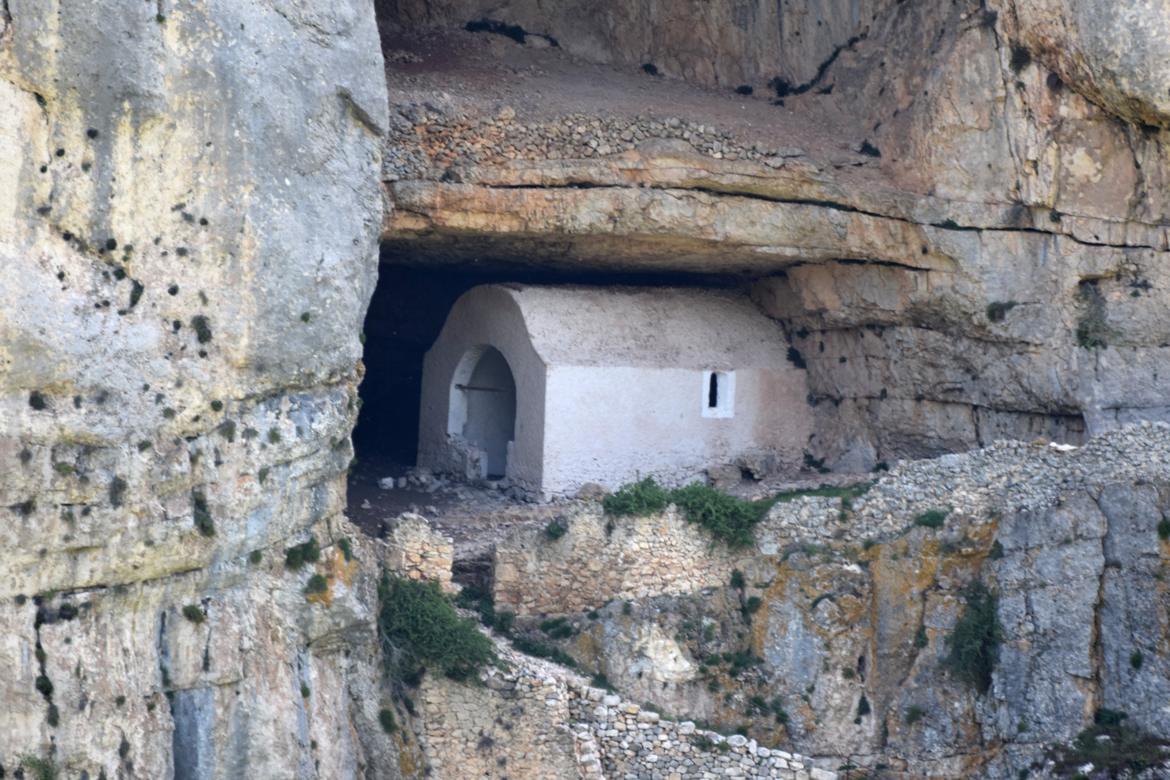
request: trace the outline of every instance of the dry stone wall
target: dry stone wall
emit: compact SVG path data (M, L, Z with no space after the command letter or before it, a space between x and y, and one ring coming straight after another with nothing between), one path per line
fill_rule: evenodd
M591 687L572 673L548 663L525 657L498 643L497 648L506 666L487 670L478 686L434 677L425 678L420 693L421 740L430 776L447 780L467 778L618 779L704 780L716 777L777 778L784 780L836 780L837 772L813 766L812 760L784 750L765 747L741 735L726 736L697 727L693 722L674 722L599 688Z
M564 536L553 539L543 528L521 527L494 547L494 597L497 608L510 610L521 616L589 611L615 599L633 599L655 595L692 592L702 588L724 585L740 556L721 545L717 545L699 528L686 522L676 508L649 517L607 518L596 504L573 512L563 522L568 530Z
M434 528L424 517L411 513L404 513L393 520L386 529L383 562L389 570L409 579L432 580L438 582L442 589L449 592L455 589L452 583L452 569L454 558L454 544L452 539Z

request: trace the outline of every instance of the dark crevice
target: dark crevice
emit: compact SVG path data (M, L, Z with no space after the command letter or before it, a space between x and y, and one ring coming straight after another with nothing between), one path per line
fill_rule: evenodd
M826 60L819 65L816 73L812 79L800 85L792 85L785 79L779 77L773 78L768 85L774 90L777 98L804 94L820 83L829 69L838 58L843 51L849 50L866 37L867 33L862 33L852 37L844 44L837 46Z

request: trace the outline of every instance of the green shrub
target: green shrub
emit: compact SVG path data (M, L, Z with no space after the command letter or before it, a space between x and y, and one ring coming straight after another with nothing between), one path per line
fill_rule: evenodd
M55 764L51 760L29 755L21 756L19 765L31 775L33 780L57 780L58 776L58 770Z
M304 589L305 595L315 595L327 592L328 588L328 584L327 580L323 575L317 574L313 574L309 579Z
M301 683L300 687L300 691L302 698L309 698L311 694L311 691L309 687L306 683Z
M732 547L744 547L754 543L754 526L762 520L774 502L770 500L752 502L729 496L701 483L694 483L671 492L671 499L682 511L687 521L702 526L716 539Z
M817 488L786 491L778 494L773 498L773 502L787 503L800 498L811 497L825 497L841 499L845 508L851 508L853 500L867 493L877 482L871 481L865 481L850 485L842 486L822 485Z
M554 519L545 526L544 531L546 538L551 541L555 541L561 538L567 533L568 529L567 524L562 520L558 519Z
M914 642L915 647L920 648L924 648L928 645L929 641L925 626L920 624L916 632Z
M754 541L754 526L760 522L777 501L790 499L798 494L787 494L759 501L747 501L730 496L701 483L695 483L672 490L663 489L650 477L624 487L603 499L603 507L608 514L619 516L642 516L662 511L672 503L678 506L687 521L704 527L715 539L733 547L750 546ZM805 491L804 495L834 495L843 497L860 495L872 483L865 483L864 487L826 488L820 491Z
M479 631L471 620L460 618L449 599L443 594L436 582L397 578L384 573L379 586L379 609L378 622L384 658L392 677L399 680L405 674L417 673L421 667L434 666L453 679L468 679L495 659L491 641Z
M346 562L351 562L354 558L351 541L348 537L343 536L338 539L336 543L343 555Z
M1159 538L1164 541L1170 540L1170 518L1164 518L1158 523L1157 530Z
M320 548L316 538L311 536L307 542L286 549L285 566L291 570L297 570L307 563L316 563L320 558Z
M203 494L195 491L192 495L194 525L201 534L206 537L210 537L215 535L215 526L214 521L209 510L208 504Z
M1057 776L1065 776L1077 772L1084 764L1093 764L1094 776L1109 777L1130 777L1162 764L1170 757L1165 742L1135 727L1125 725L1126 713L1102 708L1096 713L1093 726L1081 732L1069 747L1056 748L1055 756Z
M539 625L540 630L551 638L556 639L564 639L572 636L577 632L565 617L558 617L542 621Z
M512 640L512 646L517 650L528 655L539 658L547 659L571 668L576 668L577 664L573 658L558 648L539 641L523 637L517 637Z
M605 513L616 516L643 516L663 511L670 502L668 491L659 486L653 478L647 478L638 482L626 485L603 499L602 503Z
M763 603L761 598L756 596L750 596L743 605L743 613L747 616L753 614L759 610Z
M966 606L948 639L949 651L945 664L958 678L975 688L980 693L986 693L991 684L993 671L998 659L1002 631L997 617L998 598L981 582L976 581L967 588L965 594Z
M935 529L941 528L952 510L949 508L938 508L929 510L918 515L914 519L914 525Z
M396 720L392 710L387 708L381 708L378 715L380 725L386 734L394 734L397 730Z
M109 484L108 489L109 500L112 506L116 508L123 506L125 494L128 488L127 482L121 477L115 476Z
M729 581L729 586L735 589L744 590L746 583L743 573L738 568L732 571Z
M908 725L912 725L918 722L924 717L925 713L924 709L916 705L912 705L906 710L905 717L905 723Z
M248 559L250 563L255 564L261 563L263 556L261 550L253 550L249 555Z
M206 614L200 606L192 604L186 605L182 608L181 612L184 618L193 623L200 624L204 622L206 618Z
M496 612L492 627L501 634L510 635L514 627L515 613L507 610Z
M1083 311L1077 323L1075 336L1078 345L1085 349L1094 349L1106 347L1109 340L1115 335L1107 323L1104 298L1098 289L1096 280L1084 280L1078 286L1077 297L1084 307Z

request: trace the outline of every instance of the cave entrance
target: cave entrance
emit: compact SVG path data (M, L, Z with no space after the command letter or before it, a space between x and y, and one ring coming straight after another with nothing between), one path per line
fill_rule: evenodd
M509 450L514 438L516 413L516 387L512 372L503 354L491 346L480 346L472 349L464 356L456 370L451 386L449 433L460 437L480 453L477 470L480 477L488 479L501 479L505 476Z
M365 375L359 389L362 406L352 437L357 457L349 479L349 518L376 534L380 520L411 509L444 508L445 491L427 493L425 488L397 486L415 465L419 446L419 429L424 357L435 342L455 302L472 287L492 283L729 287L744 285L745 279L727 276L551 270L535 264L523 265L504 262L461 264L426 257L406 255L384 247L377 282L363 326ZM489 478L506 474L508 453L507 442L512 440L517 412L514 367L486 344L484 352L466 364L462 376L444 382L444 391L467 400L466 418L447 417L446 431L481 441L488 455L482 476ZM492 393L454 388L454 384L500 388L504 392ZM378 484L387 479L395 480L395 489L383 489Z

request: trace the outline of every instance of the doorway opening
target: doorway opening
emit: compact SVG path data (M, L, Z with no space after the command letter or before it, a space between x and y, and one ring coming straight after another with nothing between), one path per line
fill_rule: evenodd
M448 433L461 437L477 457L478 465L476 470L481 478L501 479L506 476L509 451L514 438L516 413L516 388L512 371L502 353L490 346L480 346L468 351L459 364L452 379Z

